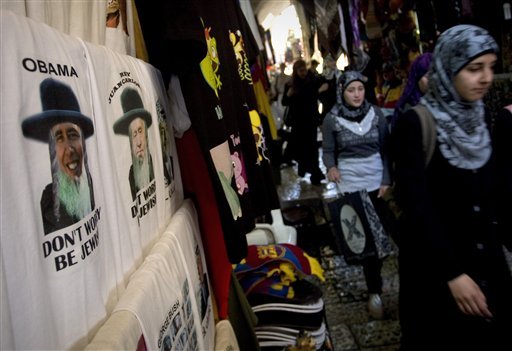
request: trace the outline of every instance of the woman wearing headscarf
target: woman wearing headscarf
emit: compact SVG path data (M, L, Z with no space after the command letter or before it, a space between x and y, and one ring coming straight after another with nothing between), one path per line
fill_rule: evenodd
M291 131L284 157L286 160L295 159L298 163L298 172L301 177L307 172L311 174L311 183L317 185L325 178L319 166L319 158L317 136L317 130L319 123L318 100L320 93L328 89L328 85L321 78L316 76L308 69L304 60L298 59L293 66L293 72L291 82L286 83L282 103L284 106L288 106L288 117L286 123L291 127Z
M325 118L322 129L323 135L323 161L326 167L328 180L336 183L340 193L350 193L366 190L382 222L386 205L381 197L391 183L387 147L389 133L386 119L379 108L369 103L365 98L365 77L357 71L347 71L339 78L337 92L337 102ZM382 282L381 271L383 254L367 257L361 261L369 295L368 307L371 315L375 318L383 318L383 313L382 301L380 295L382 291ZM375 242L370 245L375 246Z
M493 67L497 59L498 46L486 30L472 25L458 25L443 32L436 44L429 76L428 90L420 101L430 112L436 125L436 145L432 159L426 168L420 120L414 109L410 109L398 119L394 130L396 191L397 199L403 211L402 226L404 235L400 238L399 277L400 282L399 313L402 335L402 350L497 350L510 343L512 308L512 277L496 232L493 189L495 177L491 139L482 99L493 81Z
M391 128L393 128L400 115L410 108L413 107L419 103L420 99L426 91L428 86L428 72L432 59L432 53L425 53L418 56L411 65L408 76L406 85L395 107L394 113L391 120Z

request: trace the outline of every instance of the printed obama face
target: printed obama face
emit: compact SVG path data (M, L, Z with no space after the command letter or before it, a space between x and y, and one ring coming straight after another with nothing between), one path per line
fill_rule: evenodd
M55 142L55 147L56 159L58 160L59 168L63 173L73 179L76 179L80 177L82 173L83 162L83 150L81 129L75 124L68 122L60 123L53 126L50 132Z
M349 106L357 108L361 106L365 99L365 89L364 84L360 81L357 80L350 83L344 91L343 93L343 97L345 101Z
M478 57L470 62L459 71L453 79L453 84L456 91L463 101L472 102L482 99L487 92L493 80L494 74L494 68L497 58L496 54L490 53Z
M129 128L129 132L132 154L134 158L140 161L144 159L146 154L147 141L146 134L146 128L144 120L138 117L131 121Z

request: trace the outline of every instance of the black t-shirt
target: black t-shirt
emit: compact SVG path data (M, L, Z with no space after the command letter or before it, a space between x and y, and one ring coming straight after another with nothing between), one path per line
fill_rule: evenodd
M249 112L257 107L251 83L250 65L257 53L256 45L238 4L232 0L224 0L213 3L207 0L173 1L156 4L137 1L140 18L150 62L163 72L165 84L172 73L179 75L186 106L209 168L209 175L214 186L230 261L234 263L246 256L246 233L254 228L255 217L279 206L276 190L273 184L268 160L260 157L255 142L257 127L250 124ZM225 166L226 160L231 160L233 165L232 174ZM193 162L193 160L180 160L180 162Z

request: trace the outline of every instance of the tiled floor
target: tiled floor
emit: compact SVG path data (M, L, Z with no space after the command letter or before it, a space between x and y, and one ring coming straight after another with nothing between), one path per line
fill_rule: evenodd
M383 320L374 320L367 312L367 295L364 277L360 266L347 265L342 256L338 253L334 242L328 214L325 204L337 194L333 184L329 184L325 181L319 186L311 185L308 173L304 178L298 177L296 166L281 168L281 184L277 187L284 215L288 209L306 206L313 211L315 225L310 227L303 225L298 227L298 246L320 261L325 271L326 282L321 285L324 292L324 299L327 323L334 351L389 351L398 350L400 334L397 309L398 301L398 281L396 256L391 256L385 259L382 272L384 284L384 292L382 296L385 308L385 315Z

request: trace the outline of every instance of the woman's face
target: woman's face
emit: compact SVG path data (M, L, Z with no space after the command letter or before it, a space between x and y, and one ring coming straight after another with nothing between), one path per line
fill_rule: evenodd
M296 68L296 73L298 77L302 79L306 78L308 71L306 65L301 65Z
M453 79L453 84L456 91L463 101L472 102L482 99L487 92L492 83L494 75L494 68L497 58L495 54L489 53L478 57L469 63L462 69L457 74Z
M352 81L347 87L344 91L343 96L345 101L348 105L356 108L361 106L364 101L365 97L365 88L363 83L359 81Z

